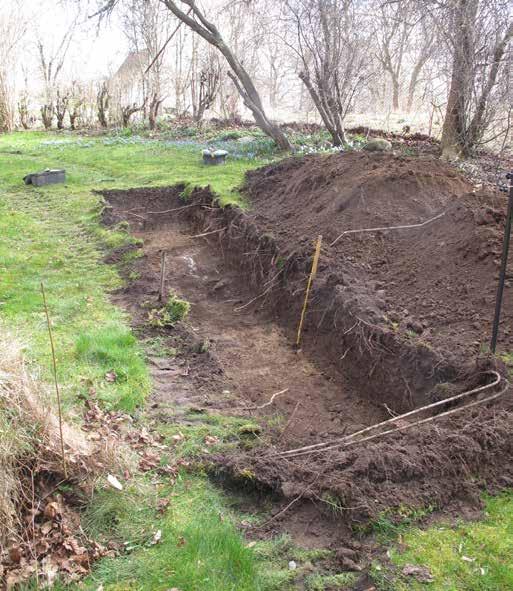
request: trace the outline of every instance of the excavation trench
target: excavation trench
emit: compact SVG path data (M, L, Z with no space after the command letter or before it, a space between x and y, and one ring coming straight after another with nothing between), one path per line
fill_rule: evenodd
M115 297L129 310L136 326L152 334L156 331L147 327L148 303L155 306L158 296L162 252L166 253L166 286L191 303L191 312L187 324L157 331L182 352L175 357L154 356L152 363L155 391L152 403L157 421L183 421L191 409L282 418L281 423L266 422L275 447L282 449L328 441L487 381L486 365L469 367L447 359L431 346L399 338L394 331L383 329L358 312L355 301L330 273L330 251L323 250L318 279L307 318L302 350L292 347L311 258L312 241L286 249L260 227L258 215L248 215L235 208L218 208L209 189L196 189L186 204L180 197L183 186L161 189L139 189L104 192L108 206L103 217L108 225L128 220L132 233L144 240L143 258L138 265L139 277ZM293 459L273 456L260 449L216 458L218 469L236 483L255 483L303 506L307 502L344 518L367 519L384 508L401 504L446 506L454 500L477 501L484 479L490 487L513 484L513 444L509 435L511 417L507 403L490 408L484 407L408 433L402 433L355 448Z
M144 261L138 266L140 278L115 297L131 311L136 324L143 325L148 314L145 302L155 302L158 295L162 252L166 253L165 286L192 304L188 323L191 334L180 334L177 338L189 341L187 347L194 355L188 372L173 372L166 359L155 359L153 372L156 385L156 396L163 405L194 406L231 409L265 405L276 394L273 403L260 410L265 414L282 413L287 420L294 411L294 419L282 436L282 443L286 446L327 438L377 422L387 417L386 410L361 397L343 373L321 357L295 350L293 332L276 320L276 315L261 307L263 297L253 302L259 287L265 290L263 277L249 278L254 272L255 261L235 263L239 253L230 253L215 233L195 238L191 236L209 232L209 221L217 223L219 211L212 209L212 197L208 192L196 194L197 208L186 208L166 214L152 215L146 212L181 208L185 204L179 198L182 187L163 190L136 190L125 192L108 192L105 197L113 209L106 210L108 223L129 220L132 234L144 240Z

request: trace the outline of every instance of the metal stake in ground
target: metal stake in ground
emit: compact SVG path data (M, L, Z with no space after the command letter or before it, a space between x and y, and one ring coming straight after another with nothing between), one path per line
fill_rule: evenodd
M41 289L43 300L44 308L46 316L50 342L53 366L53 373L57 400L59 424L60 440L62 464L64 476L67 480L68 477L64 447L63 431L62 408L59 388L57 376L57 368L55 351L53 338L50 318L46 298L44 286L43 282L41 282Z
M509 186L509 196L503 243L503 247L502 256L496 300L495 313L494 317L491 342L490 347L493 354L496 350L503 295L508 258L510 241L511 227L513 212L513 172L506 174L506 178L510 181Z
M165 285L166 263L166 255L165 251L161 251L161 262L160 277L159 300L160 302L164 302L165 294Z
M296 342L296 346L300 347L301 335L305 316L308 303L309 296L312 284L317 271L318 263L320 255L322 240L322 235L319 235L317 239L311 271L308 280L305 295L300 321L298 326Z

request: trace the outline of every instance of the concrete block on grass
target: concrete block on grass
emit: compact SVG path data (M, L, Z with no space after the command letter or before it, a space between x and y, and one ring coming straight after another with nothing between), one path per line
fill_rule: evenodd
M35 186L42 186L50 184L66 183L66 173L64 169L47 169L36 173L27 174L23 179L26 185L31 184Z
M226 157L228 156L228 152L224 150L217 150L213 151L206 149L202 153L203 157L203 161L205 164L214 165L224 164L226 161Z

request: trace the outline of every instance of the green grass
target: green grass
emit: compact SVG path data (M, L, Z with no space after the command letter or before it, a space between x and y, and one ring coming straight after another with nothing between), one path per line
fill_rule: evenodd
M390 553L390 562L396 567L397 573L390 572L382 566L378 569L374 566L374 577L379 589L386 591L393 589L397 591L419 591L425 589L436 591L504 591L513 589L513 493L509 492L495 497L486 497L484 519L473 522L460 522L456 527L439 523L426 529L410 528L401 532L401 549L392 549ZM413 577L401 577L401 569L408 564L428 567L435 580L429 584L417 582Z
M226 452L237 447L249 448L259 443L260 426L252 420L221 415L198 413L192 413L186 418L194 424L164 424L157 426L158 432L162 434L167 444L172 445L174 457L190 459L221 451Z
M59 379L67 408L72 408L78 395L85 395L93 388L103 402L111 407L131 411L141 404L150 389L148 374L138 343L128 334L126 314L110 303L108 294L122 284L116 269L101 262L106 250L138 243L128 234L126 223L109 230L99 224L103 199L92 190L153 185L170 185L183 182L191 186L210 184L222 203L242 203L236 188L242 182L244 171L258 163L235 159L220 167L207 167L202 164L198 150L187 145L177 146L118 137L83 138L75 135L30 132L0 136L0 296L0 314L7 327L15 330L27 347L28 358L42 370L43 380L51 380L49 347L39 282L45 283L56 343ZM23 175L48 167L64 167L67 172L67 184L38 188L23 185ZM137 248L128 251L122 263L128 265L141 253ZM118 376L115 382L105 381L105 374L112 371Z
M185 200L193 187L210 185L222 204L243 202L237 190L245 171L259 165L259 160L230 159L225 166L204 167L197 145L148 141L129 136L87 138L71 135L33 132L0 136L0 319L25 345L27 357L44 381L51 382L51 359L40 288L41 280L45 284L56 344L59 380L68 412L77 410L77 399L93 392L108 407L133 411L142 404L151 387L142 347L132 334L126 314L110 302L109 293L123 285L117 268L101 263L108 251L131 245L123 264L128 265L141 254L124 223L110 230L100 225L102 198L92 190L185 184ZM201 475L181 475L174 489L159 481L154 473L138 478L121 492L101 490L91 499L83 525L94 535L114 536L126 546L127 554L99 562L84 585L70 588L124 590L151 589L273 591L303 587L312 591L351 586L350 574L321 571L326 552L300 550L285 538L248 545L236 526L243 517L227 506L228 500ZM425 530L415 527L415 520L426 515L404 510L402 515L383 515L374 525L374 534L387 545L400 538L402 548L390 550L392 569L375 563L371 570L379 590L489 591L513 589L513 492L486 501L487 514L483 520L454 527L436 525ZM245 420L204 414L192 416L189 425L162 425L160 429L169 444L173 442L173 458L198 458L207 446L210 452L226 451L235 446L253 446L258 440L258 427ZM22 185L23 175L48 167L66 167L68 183L39 189ZM410 563L429 567L436 581L426 586L400 576L401 567ZM174 354L158 336L145 343L149 353ZM163 515L157 511L158 498L168 495L171 505ZM161 542L152 546L151 541L158 528L163 532ZM287 566L290 559L298 561L298 571L290 571Z
M288 537L281 537L274 540L248 543L237 528L243 516L233 511L216 488L199 476L193 477L181 474L174 487L162 486L149 504L151 497L147 490L132 487L121 492L108 490L100 492L84 520L86 530L97 537L114 532L127 549L127 554L120 558L103 560L80 588L94 591L101 583L106 591L124 590L155 591L177 588L184 591L267 591L296 589L295 580L303 576L302 567L324 559L329 551L307 551L296 548ZM159 499L167 499L169 503L162 515L158 511ZM298 571L288 569L289 559L298 561ZM152 544L155 534L160 529L162 536L159 544Z

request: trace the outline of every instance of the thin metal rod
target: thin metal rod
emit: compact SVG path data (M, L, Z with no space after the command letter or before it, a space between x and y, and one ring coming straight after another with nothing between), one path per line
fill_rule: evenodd
M55 351L51 323L46 298L45 290L43 282L41 282L41 289L49 336L53 365L53 371L56 394L57 399L59 424L60 440L61 453L64 476L67 480L68 477L64 447L63 429L62 409L60 393L57 375L57 368Z
M160 275L159 298L159 302L164 302L165 298L165 288L166 266L166 252L161 250L161 262Z
M493 354L496 350L501 312L505 279L507 267L510 242L511 227L513 212L513 173L509 173L506 177L510 180L509 189L509 195L507 213L504 233L502 257L496 299L495 311L493 323L491 342L490 347Z

